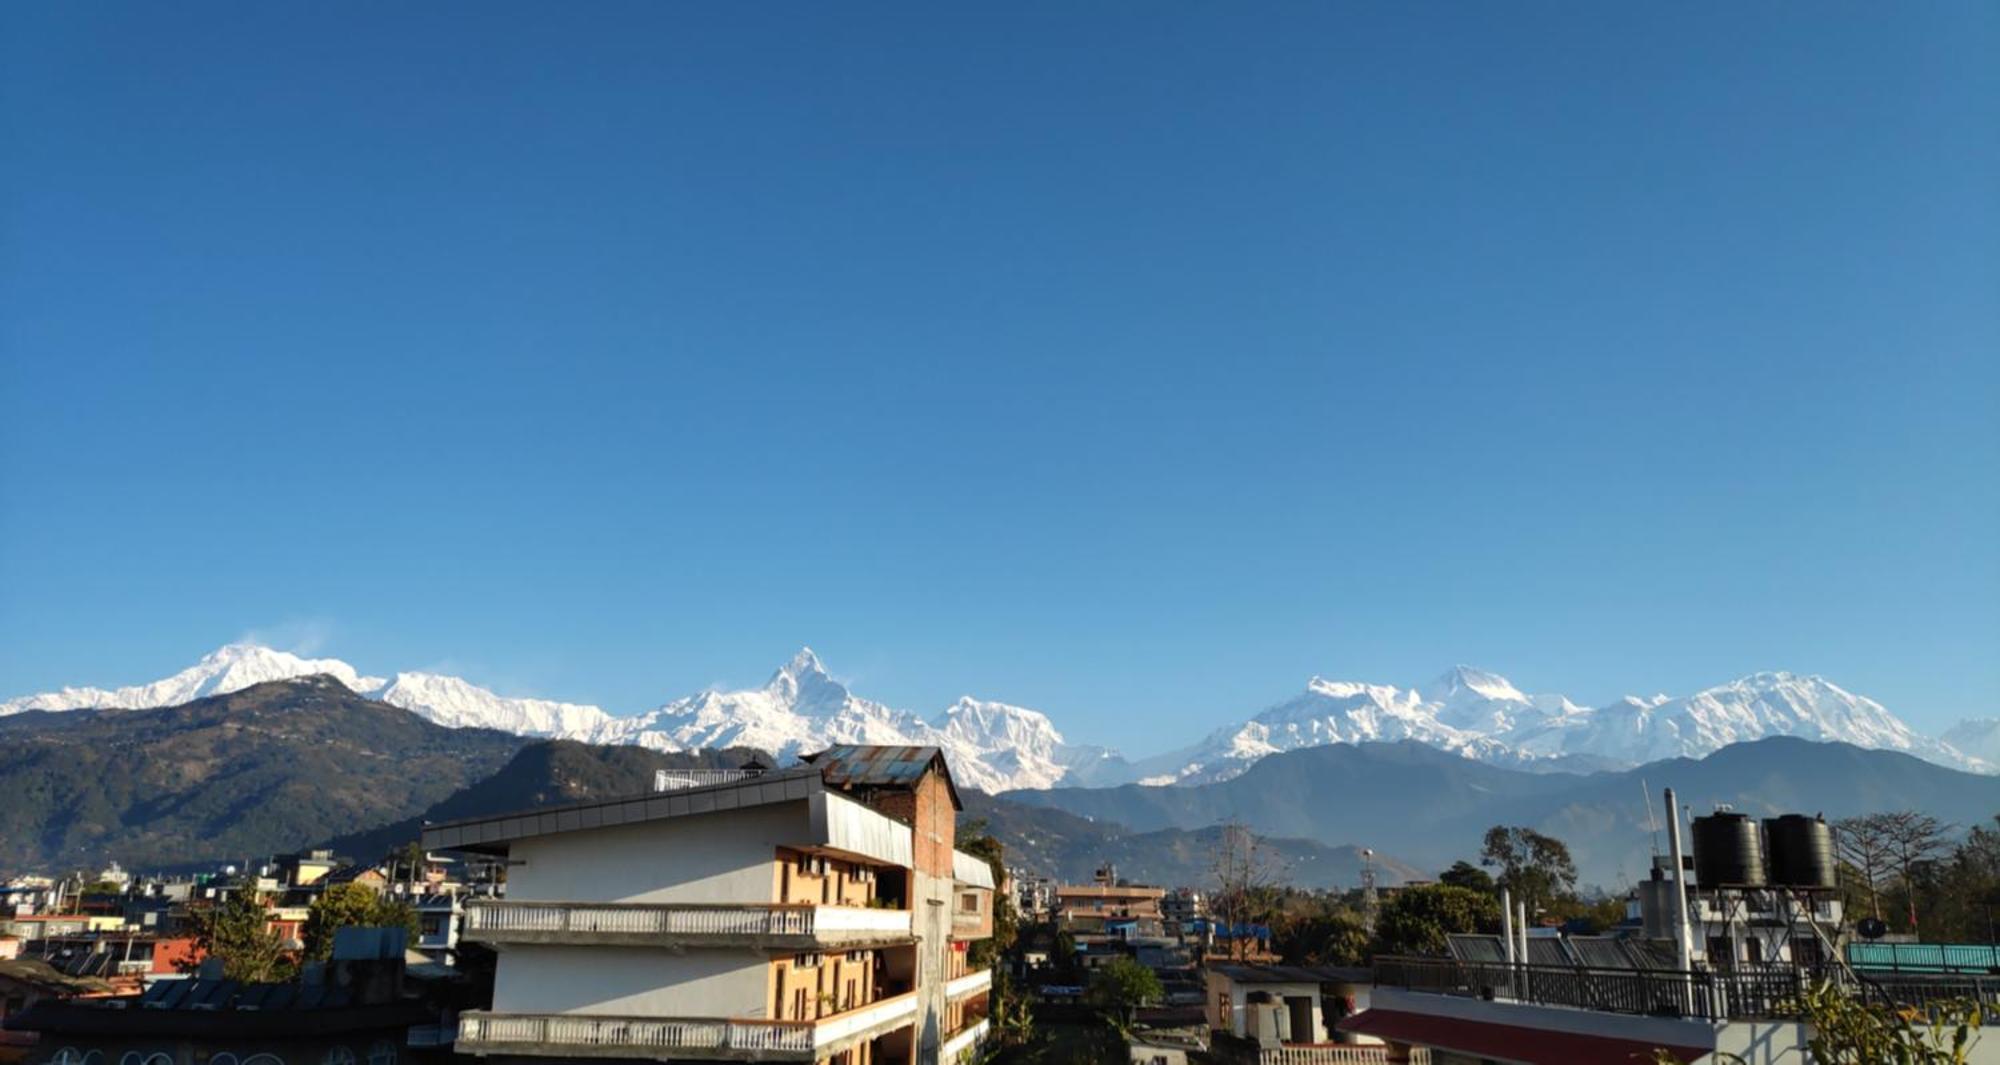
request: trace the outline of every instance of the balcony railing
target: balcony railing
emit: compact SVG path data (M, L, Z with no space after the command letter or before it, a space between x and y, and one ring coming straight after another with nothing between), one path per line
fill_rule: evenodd
M800 905L587 903L481 900L467 906L464 937L489 942L635 942L713 939L720 941L737 939L795 945L893 941L910 936L912 915L906 910Z
M1379 1045L1305 1044L1292 1044L1266 1048L1218 1050L1213 1056L1226 1065L1389 1065L1388 1047ZM1427 1065L1431 1060L1429 1048L1412 1047L1405 1058L1396 1059L1415 1065Z
M982 969L958 977L947 982L946 987L946 997L951 1000L991 988L992 982L992 970Z
M841 1041L878 1030L888 1031L913 1021L920 1007L915 993L906 993L816 1021L785 1021L703 1018L671 1018L569 1014L466 1013L460 1016L456 1049L461 1053L511 1052L597 1056L627 1056L627 1052L670 1052L683 1056L727 1058L813 1057Z
M939 1060L946 1065L953 1065L962 1060L970 1060L971 1056L985 1039L990 1029L990 1023L986 1018L981 1018L974 1023L946 1039L940 1048Z

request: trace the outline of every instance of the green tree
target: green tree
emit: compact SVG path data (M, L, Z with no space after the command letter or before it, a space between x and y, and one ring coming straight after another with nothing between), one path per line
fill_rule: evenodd
M1014 986L1011 978L1003 969L995 972L989 1015L993 1041L996 1047L1024 1046L1034 1037L1034 1018L1029 1002Z
M1575 864L1565 843L1523 826L1494 826L1485 834L1481 856L1481 864L1501 870L1496 885L1510 892L1514 899L1525 902L1531 916L1560 900L1574 895L1577 878Z
M1964 1003L1934 1003L1922 1008L1890 1009L1858 999L1830 984L1822 984L1806 992L1797 1005L1812 1027L1808 1042L1812 1060L1823 1065L1964 1065L1978 1036L1982 1018L1978 1006Z
M418 934L418 920L413 908L403 900L379 893L361 884L349 883L330 886L312 903L302 932L306 959L325 960L331 957L336 931L348 927L400 927L407 931L410 941L414 942Z
M1492 894L1498 891L1493 877L1483 869L1462 859L1438 876L1439 883Z
M1382 954L1442 955L1446 948L1448 934L1497 931L1500 924L1498 902L1493 896L1461 887L1441 884L1406 888L1385 903L1378 919L1374 949Z
M1272 947L1285 964L1359 966L1367 963L1370 936L1360 916L1344 909L1335 909L1320 913L1282 916L1274 925Z
M225 978L248 982L265 982L289 978L294 966L277 932L269 925L269 912L260 894L248 888L233 891L223 902L191 914L195 950L192 958L212 957L221 959ZM198 959L181 963L182 971L191 971L198 967Z
M1089 997L1092 1004L1104 1011L1121 1035L1129 1037L1136 1009L1140 1006L1161 999L1164 994L1163 987L1153 971L1132 958L1120 956L1094 971L1089 987Z

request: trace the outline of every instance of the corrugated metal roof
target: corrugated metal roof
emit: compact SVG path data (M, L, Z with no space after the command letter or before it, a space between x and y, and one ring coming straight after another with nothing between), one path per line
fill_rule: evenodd
M954 879L961 883L990 890L995 888L991 865L985 860L962 851L954 850L953 865Z
M807 798L819 785L819 772L808 768L797 768L715 785L648 793L460 820L423 828L422 845L427 850L504 850L506 842L528 837L676 817Z
M880 787L913 788L934 765L942 772L956 809L964 809L949 770L948 761L937 746L900 746L843 744L833 746L815 754L803 756L802 760L820 770L826 784L837 788L854 787Z

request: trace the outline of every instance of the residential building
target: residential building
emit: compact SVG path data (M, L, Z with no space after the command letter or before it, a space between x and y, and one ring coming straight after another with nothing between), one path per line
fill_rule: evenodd
M922 1065L969 1060L985 1035L991 973L968 965L970 944L991 935L995 881L988 863L954 848L959 799L944 756L934 747L836 746L791 769L676 773L657 792L425 828L423 846L503 857L509 869L505 898L468 901L463 939L491 945L498 953L492 1007L460 1016L457 1051L532 1060L582 1057L819 1062L834 1065Z
M1066 922L1082 919L1140 918L1158 921L1162 918L1161 901L1166 893L1163 888L1115 883L1110 877L1116 875L1113 870L1109 875L1101 872L1098 882L1082 885L1060 885L1055 890L1055 910L1058 920Z
M1204 899L1199 891L1188 887L1181 887L1165 893L1160 902L1161 917L1169 924L1171 933L1179 934L1181 928L1206 915Z
M1373 979L1369 969L1261 964L1211 964L1207 970L1206 1020L1214 1035L1216 1058L1245 1065L1334 1065L1338 1062L1389 1061L1383 1041L1371 1037L1338 1034L1334 1026L1352 1011L1366 1006Z
M337 933L330 963L310 963L299 980L251 984L224 978L213 960L191 978L154 984L141 995L39 1002L7 1020L6 1029L38 1036L24 1060L30 1065L93 1065L113 1062L188 1065L411 1065L454 1060L440 1023L460 1006L468 989L464 977L436 966L405 966L403 929L348 928Z

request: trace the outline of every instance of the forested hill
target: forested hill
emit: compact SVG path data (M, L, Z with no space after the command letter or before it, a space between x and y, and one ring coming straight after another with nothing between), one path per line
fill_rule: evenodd
M528 741L493 729L446 729L399 708L360 697L332 678L315 676L255 685L233 693L160 709L32 711L0 718L0 872L97 869L113 859L132 869L180 867L293 850L329 836L410 816L497 770Z

